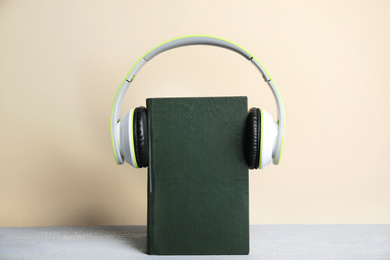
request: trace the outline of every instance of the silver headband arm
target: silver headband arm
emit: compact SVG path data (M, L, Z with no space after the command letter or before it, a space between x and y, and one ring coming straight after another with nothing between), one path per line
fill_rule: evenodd
M211 37L195 36L193 37L188 37L176 39L169 41L158 46L145 55L144 58L147 62L159 54L166 51L179 47L187 46L192 45L205 45L216 46L228 49L237 53L249 60L253 57L249 52L230 42L217 38Z

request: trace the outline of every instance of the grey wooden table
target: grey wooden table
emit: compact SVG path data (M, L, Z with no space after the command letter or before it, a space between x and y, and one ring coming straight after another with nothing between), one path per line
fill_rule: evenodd
M83 227L38 227L16 228L0 228L0 259L145 259L149 258L156 259L197 259L201 258L212 259L338 259L368 260L381 259L390 260L390 225L261 225L257 226L251 226L250 233L251 250L249 256L149 256L145 254L146 248L146 226L105 226Z

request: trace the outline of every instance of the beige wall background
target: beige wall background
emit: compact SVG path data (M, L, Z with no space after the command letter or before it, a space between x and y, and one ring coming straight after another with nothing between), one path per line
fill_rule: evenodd
M103 225L146 224L146 169L136 170L127 165L117 166L112 153L109 124L112 102L119 85L135 61L155 45L175 37L194 34L214 35L228 39L245 47L261 60L278 85L285 103L287 123L284 151L280 167L270 165L265 171L250 171L250 224L273 224L390 223L390 119L389 114L390 104L390 1L243 1L229 0L217 1L201 0L191 1L167 0L162 1L0 1L0 8L0 161L0 226ZM272 95L254 66L235 53L207 46L199 46L178 49L162 54L147 65L139 74L125 100L123 114L132 107L144 105L147 97L224 96L242 95L248 97L250 106L265 108L276 117L276 109Z

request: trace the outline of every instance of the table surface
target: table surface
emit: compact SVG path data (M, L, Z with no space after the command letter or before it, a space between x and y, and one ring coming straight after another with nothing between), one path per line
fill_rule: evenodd
M250 254L245 256L146 256L146 226L94 226L72 227L34 227L12 228L0 228L0 259L145 259L149 258L156 259L197 259L201 258L212 259L349 259L353 260L366 259L390 259L390 225L258 225L250 227Z

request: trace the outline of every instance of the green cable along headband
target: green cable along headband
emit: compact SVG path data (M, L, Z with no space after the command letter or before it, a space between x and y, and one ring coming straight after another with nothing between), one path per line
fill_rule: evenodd
M194 35L196 36L187 36L176 38L161 44L152 49L139 59L133 66L122 82L116 94L112 108L111 117L111 137L113 150L116 161L119 164L123 164L124 161L120 149L120 145L118 124L120 121L122 103L127 90L137 74L145 64L156 56L161 53L178 47L194 45L210 45L225 48L238 53L250 61L257 67L265 81L271 89L277 104L278 124L278 131L273 159L273 164L279 164L281 155L284 137L285 119L285 115L283 103L279 92L276 86L272 81L270 76L260 62L248 51L236 44L221 38L210 36Z

